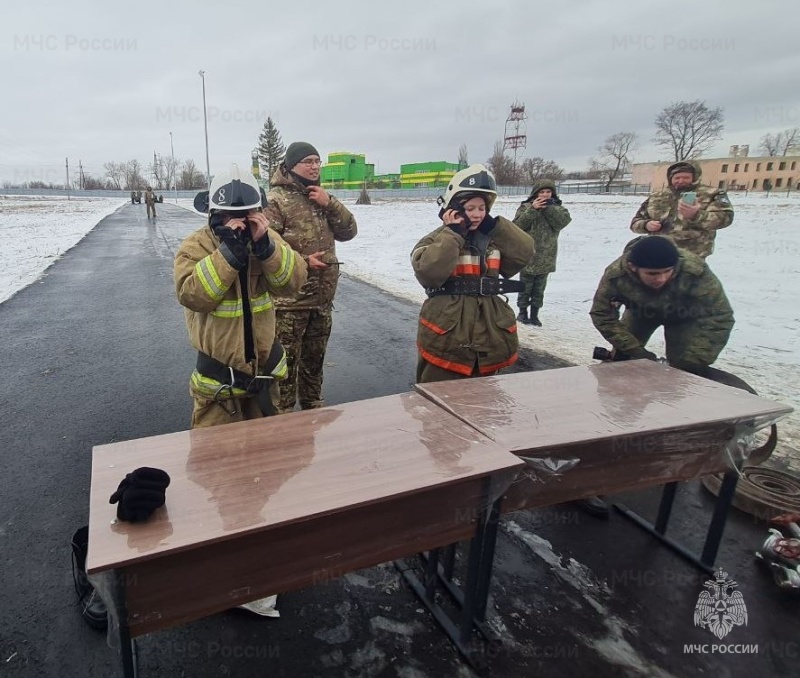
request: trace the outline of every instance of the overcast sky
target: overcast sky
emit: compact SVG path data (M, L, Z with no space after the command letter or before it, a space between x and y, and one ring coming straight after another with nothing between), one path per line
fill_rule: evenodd
M364 153L379 173L397 172L401 163L457 159L459 145L467 144L470 162L484 162L503 135L507 112L514 99L526 104L528 146L518 157L543 156L570 170L582 170L607 135L634 130L643 140L634 160L649 161L668 157L651 143L654 116L672 101L702 99L725 110L725 136L709 156L726 155L730 144L749 144L754 155L762 134L800 125L798 10L794 4L770 0L756 2L587 0L545 5L527 0L492 3L473 0L381 3L360 1L278 3L253 1L210 3L142 0L126 6L105 1L4 3L0 30L4 100L0 112L0 180L63 182L65 158L100 177L104 162L137 158L146 166L155 152L169 155L171 131L177 159L193 158L205 172L201 69L205 70L211 173L225 169L231 161L247 164L267 115L272 116L286 144L299 139L313 143L322 155L339 150Z

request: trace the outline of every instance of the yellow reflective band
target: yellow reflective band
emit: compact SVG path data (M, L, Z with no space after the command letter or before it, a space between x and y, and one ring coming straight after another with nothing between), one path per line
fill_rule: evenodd
M286 244L281 244L281 268L275 273L268 276L271 284L276 287L281 287L286 285L290 280L292 276L295 264L295 260L293 252Z
M288 368L286 354L283 350L281 359L274 369L272 370L271 375L277 379L285 379L288 374Z
M196 264L195 269L202 285L211 299L215 300L220 299L224 296L225 291L215 269L211 260L211 255L209 255Z
M234 300L224 300L219 303L215 310L211 312L211 316L230 318L241 317L243 314L243 305L240 299Z
M270 295L267 293L253 298L251 303L252 313L255 314L269 310L273 308L273 304Z
M196 370L194 370L191 376L191 386L199 393L213 398L216 394L218 398L223 398L238 397L248 394L245 390L237 388L224 388L220 390L221 383L203 375Z

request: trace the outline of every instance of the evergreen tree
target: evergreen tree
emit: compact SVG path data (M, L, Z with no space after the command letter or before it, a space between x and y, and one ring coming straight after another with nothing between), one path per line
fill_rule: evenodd
M268 117L259 136L259 142L257 150L263 181L269 182L274 172L284 157L286 149L281 139L281 136L270 116Z

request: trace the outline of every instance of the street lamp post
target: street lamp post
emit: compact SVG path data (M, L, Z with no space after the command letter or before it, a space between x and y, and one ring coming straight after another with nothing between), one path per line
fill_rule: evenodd
M178 202L177 185L175 175L176 177L176 165L174 156L173 135L172 131L169 132L170 138L171 151L172 163L172 180L175 198L176 206Z
M210 163L209 159L208 136L207 121L206 98L204 74L204 70L198 71L202 81L203 102L204 118L205 140L205 145L207 169L207 185L210 191Z

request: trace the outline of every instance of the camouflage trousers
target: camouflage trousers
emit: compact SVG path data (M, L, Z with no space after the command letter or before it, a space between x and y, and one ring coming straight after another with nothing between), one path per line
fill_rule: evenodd
M548 274L532 275L521 273L520 280L525 286L524 291L518 293L517 302L518 309L526 309L529 305L537 309L543 307L544 292L547 284Z
M278 310L276 314L276 333L286 353L288 374L286 378L278 382L279 397L277 403L278 413L284 413L294 410L298 397L302 410L323 407L322 390L324 358L332 327L331 309L294 310Z
M663 325L666 350L666 358L668 363L673 366L682 365L688 348L694 343L696 332L695 325L690 321L681 321L665 323L659 319L640 318L627 311L622 315L622 322L629 331L645 346L656 329Z
M147 219L151 218L151 211L152 213L152 218L156 218L156 213L155 204L151 203L147 203L146 205L147 215Z

